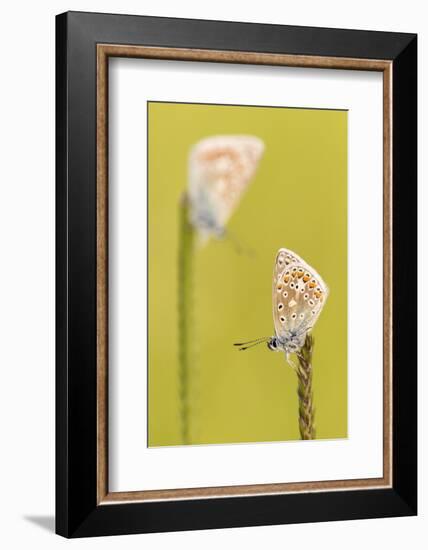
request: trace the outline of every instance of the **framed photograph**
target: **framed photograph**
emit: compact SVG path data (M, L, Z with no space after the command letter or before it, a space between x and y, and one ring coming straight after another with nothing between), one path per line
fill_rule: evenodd
M56 518L58 535L75 537L415 515L417 510L416 272L416 144L417 36L410 34L70 12L56 16L57 226Z

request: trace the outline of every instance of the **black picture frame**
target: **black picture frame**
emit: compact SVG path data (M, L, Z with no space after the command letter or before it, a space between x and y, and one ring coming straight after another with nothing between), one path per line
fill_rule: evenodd
M77 537L326 521L416 515L417 507L417 296L407 290L410 284L414 289L417 261L417 35L410 34L119 15L73 12L56 16L56 363L56 533L66 537ZM393 480L390 488L328 491L236 497L97 504L97 347L96 280L97 266L96 245L97 101L97 65L96 48L99 43L264 53L392 61L392 269L393 283L392 318Z

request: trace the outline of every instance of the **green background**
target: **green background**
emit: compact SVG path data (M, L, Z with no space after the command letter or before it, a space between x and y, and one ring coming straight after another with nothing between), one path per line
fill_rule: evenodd
M275 441L299 439L298 421L297 378L282 353L270 352L264 344L240 353L231 343L273 334L271 295L272 271L276 252L281 246L293 250L318 271L330 289L330 295L313 332L315 343L313 362L317 438L342 438L347 436L347 113L343 111L260 107L159 103L150 102L148 106L149 264L149 399L148 404L149 446L180 445L179 401L178 397L177 264L179 225L178 208L180 197L187 184L187 160L190 147L204 137L219 134L251 134L264 140L265 150L255 177L226 228L243 248L251 249L253 254L238 253L231 240L211 241L197 252L194 293L195 347L197 361L192 372L191 427L192 442L197 444Z

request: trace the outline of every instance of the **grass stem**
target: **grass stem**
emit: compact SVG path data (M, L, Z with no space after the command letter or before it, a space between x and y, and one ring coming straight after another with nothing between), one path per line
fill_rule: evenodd
M180 203L179 224L180 222L179 238L178 279L178 321L179 343L179 388L181 435L182 443L186 445L191 443L190 408L190 381L193 358L193 301L194 267L195 233L193 226L189 222L188 207L188 199L184 194Z
M312 361L314 342L313 337L309 334L307 334L304 345L298 354L299 366L296 370L298 378L299 417L299 429L302 440L312 440L316 438L315 423L315 412L313 400L313 391L312 386L313 376Z

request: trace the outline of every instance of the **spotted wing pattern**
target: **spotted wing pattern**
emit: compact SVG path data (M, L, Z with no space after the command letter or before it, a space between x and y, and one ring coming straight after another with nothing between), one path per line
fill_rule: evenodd
M259 162L264 150L264 143L255 136L239 135L226 135L224 136L212 136L204 139L197 143L192 149L189 156L189 187L188 191L191 205L191 223L199 229L206 229L209 233L212 228L222 229L230 217L255 174Z
M273 316L276 335L281 341L286 341L290 334L301 335L313 327L321 312L328 295L328 288L317 272L295 253L282 247L278 252L275 260L273 282Z

